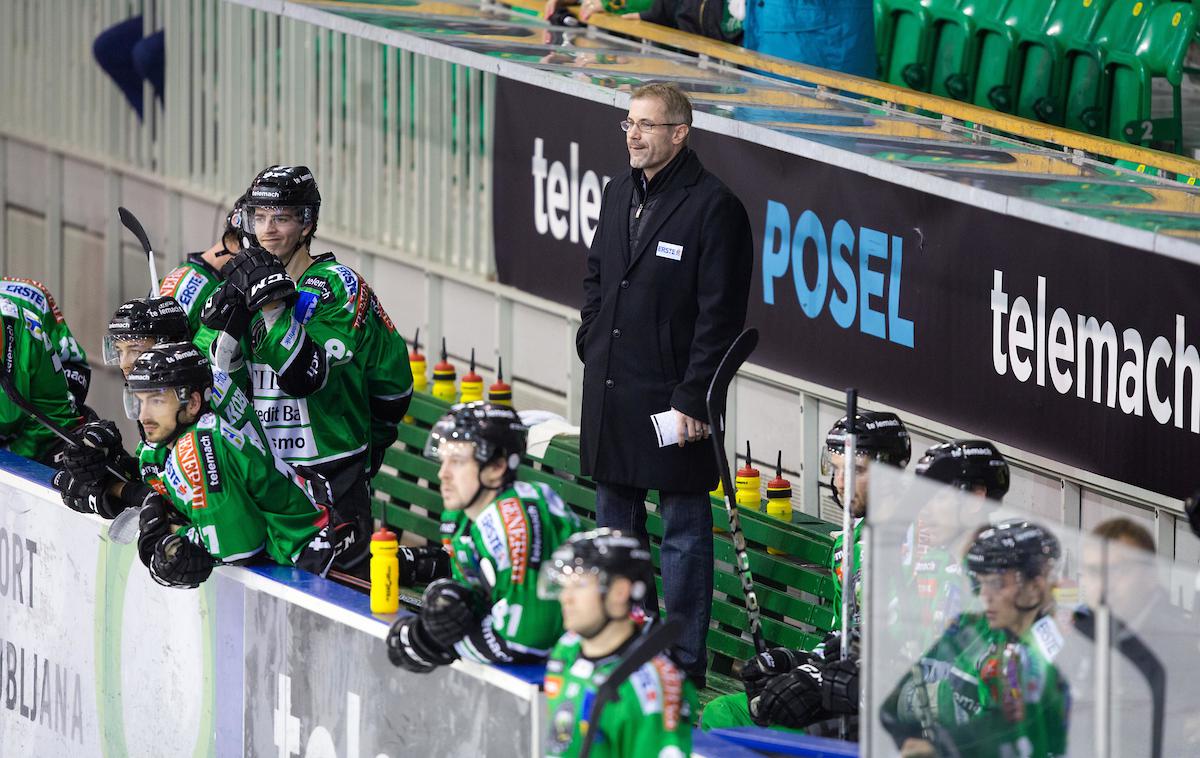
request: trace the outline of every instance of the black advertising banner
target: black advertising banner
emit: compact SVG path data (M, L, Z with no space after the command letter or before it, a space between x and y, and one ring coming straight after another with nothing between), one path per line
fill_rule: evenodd
M1004 215L723 135L694 131L691 142L703 163L743 200L753 227L755 256L747 323L762 331L754 362L829 387L855 386L871 398L1088 471L1175 497L1185 497L1200 485L1200 351L1199 266ZM494 172L497 268L501 282L568 305L580 306L586 254L595 226L603 178L628 169L618 109L498 78Z

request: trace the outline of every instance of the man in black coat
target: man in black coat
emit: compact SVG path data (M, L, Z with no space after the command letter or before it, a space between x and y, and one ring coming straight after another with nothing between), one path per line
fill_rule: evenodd
M635 90L623 125L632 171L611 181L604 192L598 228L589 253L582 323L577 335L577 351L585 366L581 445L582 469L597 482L597 524L647 538L645 496L648 489L658 490L664 527L661 562L667 614L686 623L675 655L685 672L703 686L707 663L705 642L710 619L713 585L712 513L708 492L717 485L718 473L704 420L706 389L725 351L744 326L753 260L751 228L743 204L714 176L706 171L687 143L692 111L687 97L674 85L650 84ZM668 421L678 432L679 444L661 447L651 415L675 409ZM658 608L652 596L646 607Z

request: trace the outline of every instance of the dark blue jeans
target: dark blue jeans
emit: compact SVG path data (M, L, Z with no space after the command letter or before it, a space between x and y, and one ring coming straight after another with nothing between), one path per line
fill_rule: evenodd
M659 513L662 517L664 533L661 545L661 568L667 617L683 621L680 639L674 651L676 660L688 676L703 683L707 665L706 639L710 623L713 593L713 525L710 499L707 493L676 493L660 491ZM649 544L646 522L646 490L597 482L596 496L597 524L635 535ZM658 609L655 588L651 586L646 608Z

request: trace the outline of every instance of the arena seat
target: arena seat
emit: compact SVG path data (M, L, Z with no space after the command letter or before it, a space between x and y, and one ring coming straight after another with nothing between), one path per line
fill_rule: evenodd
M811 649L831 630L833 585L828 568L835 525L797 511L789 524L763 513L742 509L741 518L762 615L764 635L769 644ZM450 406L428 394L416 393L409 412L412 420L400 425L398 441L386 454L383 468L374 480L373 508L375 516L396 529L436 542L439 538L438 528L442 504L438 489L437 464L421 455L431 426ZM732 662L752 656L754 647L746 634L747 619L740 583L733 569L735 558L723 502L713 499L715 561L713 624L709 634L710 662L709 686L702 699L740 689L740 683L729 675ZM521 480L548 483L589 526L594 524L595 494L593 483L580 474L578 438L560 437L553 440L543 457L527 457L520 469ZM658 567L662 523L656 512L647 517L654 563ZM653 493L648 502L657 503Z

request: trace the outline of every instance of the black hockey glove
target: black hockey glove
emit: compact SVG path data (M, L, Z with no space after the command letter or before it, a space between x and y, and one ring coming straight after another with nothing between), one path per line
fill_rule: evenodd
M450 560L448 552L440 546L429 545L417 547L400 546L398 551L399 567L399 584L407 586L418 584L426 584L450 576Z
M759 696L771 678L783 674L812 659L811 654L804 651L794 650L782 647L777 647L759 654L745 662L740 674L741 679L745 685L748 699L752 700Z
M779 726L796 729L801 729L829 717L821 703L821 675L817 665L806 663L788 673L771 678L760 697L750 703L751 718L760 726Z
M428 632L429 638L441 648L449 650L467 634L478 622L472 609L473 603L473 596L470 590L451 579L437 579L429 585L423 595L420 616L423 628Z
M857 661L852 659L829 661L821 670L821 701L823 709L836 714L853 714L859 711L859 666Z
M369 541L361 538L356 524L343 520L337 512L327 508L330 521L309 542L302 550L295 561L295 567L324 577L333 565L342 570L352 569L365 559L369 550Z
M63 469L55 470L51 482L52 486L59 491L66 506L77 512L95 514L100 512L105 496L103 485L93 482L82 481L73 477L71 473Z
M124 454L120 432L112 421L101 420L84 424L78 431L78 438L81 444L68 446L62 453L62 468L77 482L89 484L99 484L109 476L106 466Z
M156 544L162 539L171 534L170 529L172 521L168 511L170 507L161 496L151 490L151 494L144 497L141 503L143 507L139 515L139 526L138 547L139 557L144 565L149 569ZM126 492L130 495L136 494Z
M260 247L252 247L237 254L223 270L227 285L242 293L243 301L248 311L252 313L273 302L281 301L286 304L294 300L297 294L295 283L288 275L282 262L268 251Z
M824 661L835 661L841 658L840 648L841 642L841 630L835 630L828 633L816 650ZM849 653L850 657L857 660L860 656L861 642L861 636L857 630L851 630Z
M155 545L149 566L150 572L155 581L164 586L182 588L196 588L211 575L216 562L204 547L188 540L178 534L168 534L160 539Z
M422 626L420 617L409 616L399 620L391 627L386 641L389 659L394 665L415 673L427 673L442 665L447 665L455 660L456 655L441 648L429 638Z

